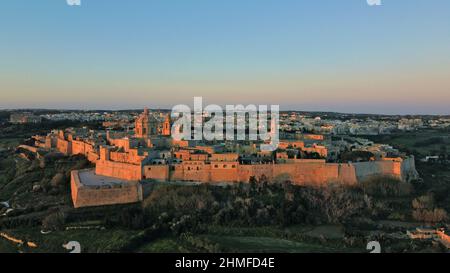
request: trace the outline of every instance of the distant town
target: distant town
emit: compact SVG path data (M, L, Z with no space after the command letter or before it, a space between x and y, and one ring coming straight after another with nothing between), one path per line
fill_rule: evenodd
M388 134L400 131L411 131L429 128L444 129L450 127L450 115L387 115L365 114L344 114L338 113L316 112L284 111L281 116L281 129L288 132L293 131L311 132L312 133L338 135L342 134L361 135L375 135ZM9 122L16 124L25 123L38 123L44 121L103 121L106 128L116 128L117 125L123 124L122 129L127 128L127 123L133 128L133 122L139 110L106 111L85 111L79 110L75 111L59 110L5 110L3 111L10 114ZM156 117L160 117L170 112L170 110L156 110L151 114Z

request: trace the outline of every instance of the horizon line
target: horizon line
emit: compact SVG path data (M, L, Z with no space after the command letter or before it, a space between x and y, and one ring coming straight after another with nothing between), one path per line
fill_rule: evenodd
M150 110L171 111L171 109L163 107L159 108L151 107L126 108L119 108L115 109L111 108L110 109L94 108L87 109L77 108L36 108L32 107L14 108L4 108L0 107L0 111L14 112L15 111L28 111L26 110L35 111L62 111L60 112L69 111L89 112L100 111L105 111L109 112L120 111L142 111L146 108ZM280 110L280 114L282 112L292 112L315 113L330 114L353 115L366 115L389 116L443 116L445 117L450 116L450 113L444 114L433 114L413 113L415 114L407 113L390 114L382 113L375 113L351 112L326 111L322 110L295 110L291 109L287 110Z

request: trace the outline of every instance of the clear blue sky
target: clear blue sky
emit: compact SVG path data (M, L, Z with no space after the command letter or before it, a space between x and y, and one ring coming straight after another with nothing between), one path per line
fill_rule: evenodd
M1 0L0 7L0 108L104 108L119 109L144 107L171 107L177 103L192 104L193 96L203 96L207 103L279 104L282 109L337 111L344 112L450 114L450 0L382 0L382 6L370 7L364 0L83 0L80 7L67 6L66 0Z

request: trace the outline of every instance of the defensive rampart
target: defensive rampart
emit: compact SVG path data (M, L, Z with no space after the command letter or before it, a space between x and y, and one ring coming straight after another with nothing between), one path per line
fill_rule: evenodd
M96 162L96 167L95 171L97 175L101 175L111 177L115 177L120 179L129 180L134 180L138 181L143 178L142 173L142 166L140 165L131 164L111 161L107 160L101 160L101 159Z
M210 162L208 165L201 161L186 161L180 164L170 165L154 165L144 166L143 171L143 177L146 179L153 179L161 181L187 181L210 182L248 182L252 176L258 179L264 176L268 179L273 181L282 180L289 180L298 185L324 185L328 183L351 184L362 182L375 177L392 177L404 181L408 181L417 177L413 158L408 158L404 160L387 160L356 163L327 163L322 160L301 160L280 164L267 164L241 165L237 162Z
M93 170L76 170L71 172L71 194L73 202L75 208L94 206L110 205L115 204L135 203L143 200L141 184L137 181L127 181L121 182L114 179L112 183L104 183L109 180L107 178L97 177L93 174ZM89 181L83 181L83 178L79 174L84 172L91 172ZM94 183L93 180L96 180L100 183Z

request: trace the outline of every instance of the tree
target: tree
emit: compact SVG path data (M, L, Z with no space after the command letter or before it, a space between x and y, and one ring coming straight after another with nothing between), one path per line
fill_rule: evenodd
M428 195L421 196L413 200L412 203L413 210L412 215L415 220L428 223L433 223L442 222L448 219L447 212L443 209L434 207L436 206L434 198L432 194L426 194Z

